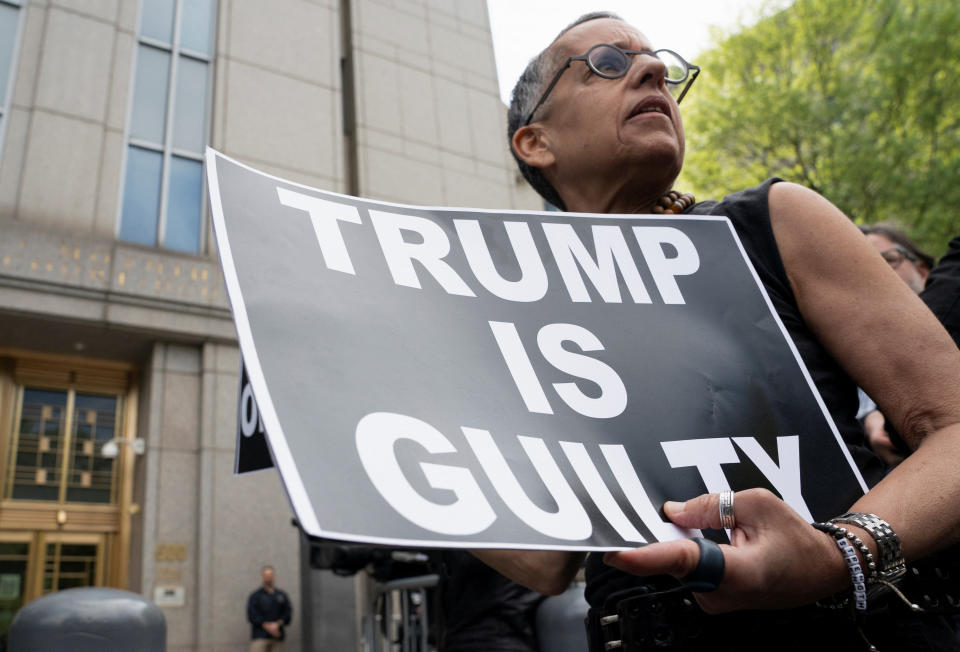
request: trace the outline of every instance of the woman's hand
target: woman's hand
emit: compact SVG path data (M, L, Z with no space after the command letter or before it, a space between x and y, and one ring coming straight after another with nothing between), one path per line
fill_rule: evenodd
M736 528L731 531L731 545L720 545L725 561L724 578L715 592L693 594L701 608L708 613L718 613L742 609L774 609L803 605L844 590L850 586L849 572L833 538L815 529L785 503L766 489L752 489L735 493ZM686 539L647 545L630 551L606 553L605 562L625 572L641 575L668 574L681 578L693 572L699 560L699 547L692 541ZM680 527L720 529L718 494L704 494L684 503L668 502L663 506L667 517Z

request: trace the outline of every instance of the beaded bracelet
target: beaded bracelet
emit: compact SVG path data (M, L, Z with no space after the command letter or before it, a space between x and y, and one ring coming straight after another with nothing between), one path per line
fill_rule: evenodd
M866 566L866 579L868 583L874 582L878 577L878 573L877 566L871 551L856 534L841 526L836 525L833 521L825 523L814 523L813 527L830 535L837 539L846 539L850 541L862 555Z
M853 588L855 608L859 611L866 611L866 585L872 583L877 580L878 576L877 568L871 551L856 534L831 522L825 523L812 523L813 527L830 535L835 538L847 564L851 577ZM835 609L846 607L849 603L849 599L845 597L835 597L817 601L818 606ZM854 546L862 555L867 567L865 573L854 550ZM852 558L848 556L848 550Z
M847 513L826 523L814 523L813 527L834 537L842 550L850 572L856 600L857 572L844 552L851 542L860 551L867 566L865 576L869 596L873 598L887 590L891 591L912 611L921 613L925 611L904 595L897 587L894 582L905 574L906 566L901 551L899 539L889 524L873 514ZM878 568L873 555L861 539L847 529L836 524L838 522L856 525L866 530L876 541L883 560L883 568ZM828 608L843 608L849 604L849 598L834 598L818 601L817 605ZM865 611L866 605L861 610L858 602L857 610Z
M852 583L855 608L859 611L866 611L867 607L867 601L866 582L864 574L860 565L858 556L854 548L848 540L844 538L838 538L836 542L844 557L850 573Z

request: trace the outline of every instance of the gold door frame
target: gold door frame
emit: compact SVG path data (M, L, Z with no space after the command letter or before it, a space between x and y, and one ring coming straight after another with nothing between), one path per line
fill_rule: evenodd
M0 499L0 540L25 536L32 537L31 560L40 559L46 552L37 547L48 537L53 541L60 537L98 540L97 584L127 589L131 533L131 516L139 507L132 504L135 455L131 445L121 445L114 467L113 494L114 502L110 504L65 502L66 474L70 457L68 445L72 436L72 423L66 422L63 443L64 457L60 460L61 484L58 502ZM76 419L72 403L77 391L114 395L118 400L115 436L131 442L136 438L138 391L131 365L72 356L58 356L0 348L0 480L1 496L9 495L10 456L16 449L24 388L28 386L68 392L67 420ZM40 578L42 590L42 568L31 567L32 578ZM32 585L29 590L33 598L40 596Z
M5 543L24 543L28 544L28 552L24 583L21 589L23 596L23 605L33 599L32 589L34 573L36 573L36 533L30 532L13 532L0 532L0 542Z
M94 533L75 533L30 531L1 531L0 542L9 543L28 543L28 556L25 581L22 589L24 605L44 594L43 583L47 560L47 545L53 543L94 545L96 549L95 572L94 586L103 586L105 582L105 570L107 535ZM55 564L59 573L59 559L55 558Z
M94 545L96 549L94 586L104 586L104 569L106 538L106 534L50 532L37 532L33 555L35 556L34 575L31 579L33 591L32 595L34 599L45 594L43 583L46 574L47 556L47 545L52 544L62 544L57 546L54 554L55 584L59 578L61 548L63 544L79 544Z

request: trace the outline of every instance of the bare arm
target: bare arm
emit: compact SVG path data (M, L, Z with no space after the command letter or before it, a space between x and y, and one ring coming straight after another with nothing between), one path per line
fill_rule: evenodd
M584 553L561 551L506 550L470 550L476 557L505 576L526 587L545 595L556 595L562 593L569 585L584 559Z
M960 538L960 476L956 473L960 452L960 352L935 317L864 240L856 228L834 206L812 191L790 184L776 184L770 191L771 221L784 264L804 319L823 345L876 402L915 452L854 506L855 511L874 512L889 522L898 531L907 559L923 557Z
M889 522L898 534L907 560L922 558L960 539L960 401L960 352L935 317L870 247L853 224L829 202L813 192L794 184L774 184L769 194L771 222L781 257L804 320L832 356L875 400L915 452L851 507L852 511L872 512ZM800 605L850 586L850 577L831 537L810 527L784 503L761 489L738 493L737 528L732 533L732 545L723 547L727 563L725 576L718 592L696 596L703 607L711 613L746 608L773 608ZM607 556L610 562L624 570L640 574L664 572L681 577L696 567L698 548L690 541L674 541ZM708 494L682 504L665 504L666 515L682 527L718 527L717 496ZM872 539L862 531L861 538L877 552Z

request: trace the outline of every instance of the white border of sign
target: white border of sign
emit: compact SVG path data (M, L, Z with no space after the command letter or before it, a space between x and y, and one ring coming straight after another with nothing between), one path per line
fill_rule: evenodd
M208 147L205 153L213 223L222 268L236 326L242 355L264 424L274 464L280 472L290 503L303 530L313 537L353 542L396 546L466 548L502 548L504 543L462 542L398 539L333 532L321 528L282 430L263 372L254 342L233 260L223 214L216 163L218 157L265 177L293 186L316 191L317 189L260 171ZM862 489L866 493L868 488L846 445L843 441L824 402L744 249L729 219L721 216L689 215L683 219L696 220L725 221L739 250L841 449ZM497 210L503 214L543 215L558 219L581 217L592 219L663 219L654 215L611 215L512 210ZM510 544L512 549L527 549L592 551L623 550L629 548L566 545ZM387 202L377 202L383 205L400 209L451 210L466 213L472 212L489 213L488 209L412 206ZM349 196L329 191L321 191L337 197Z

